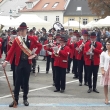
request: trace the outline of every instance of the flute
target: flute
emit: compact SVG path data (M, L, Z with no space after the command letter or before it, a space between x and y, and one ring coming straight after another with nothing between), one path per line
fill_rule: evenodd
M92 60L93 52L93 47L92 49L93 45L93 41L91 44L90 50L91 48L90 55L90 60Z

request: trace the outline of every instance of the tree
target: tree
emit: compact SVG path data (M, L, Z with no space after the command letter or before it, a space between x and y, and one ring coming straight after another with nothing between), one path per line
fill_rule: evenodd
M110 15L110 0L88 0L88 3L90 8L92 12L98 16L101 16L102 18Z

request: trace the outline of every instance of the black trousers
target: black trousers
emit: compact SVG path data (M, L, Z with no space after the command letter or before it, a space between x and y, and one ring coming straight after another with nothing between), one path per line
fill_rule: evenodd
M46 69L46 71L49 71L50 68L51 56L50 54L49 56L47 56Z
M57 90L61 90L59 89L64 90L65 90L66 82L66 68L57 67L56 65L55 69L56 73L56 77L55 86Z
M67 71L71 72L70 71L71 63L73 61L72 57L71 59L69 54L68 59L68 64Z
M77 76L78 78L78 60L74 58L73 59L73 72L76 78Z
M35 72L36 64L36 58L35 58L33 59L32 60L32 66L33 72Z
M53 83L55 83L55 76L56 78L55 72L54 59L55 58L51 58L52 69L53 77Z
M15 68L14 59L11 65L11 68L13 72L13 86L15 86Z
M80 59L82 60L78 60L78 70L79 78L79 82L82 83L83 81L83 66L84 68L84 82L87 83L88 81L87 77L88 79L87 74L87 72L84 60L84 58Z
M98 72L99 68L99 65L94 65L93 62L90 66L86 65L86 69L88 74L88 84L89 88L92 88L92 73L93 75L93 89L96 89L97 81Z
M29 87L29 80L31 69L31 65L28 63L29 62L24 60L23 62L21 59L18 66L16 66L15 71L16 77L15 75L16 80L15 81L15 85L14 96L16 101L18 101L19 97L18 99L19 96L20 86L22 82L23 79L23 92L24 92L23 96L23 100L27 100L27 98Z

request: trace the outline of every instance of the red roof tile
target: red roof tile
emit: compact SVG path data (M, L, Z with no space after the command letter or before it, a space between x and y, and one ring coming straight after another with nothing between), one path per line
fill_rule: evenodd
M31 9L26 9L26 7L22 10L23 12L34 11L51 11L60 10L64 10L64 5L65 7L66 0L41 0ZM54 8L51 7L53 7L55 3L57 3L58 1L58 5ZM49 3L47 7L43 8L46 3ZM29 0L31 1L33 0Z

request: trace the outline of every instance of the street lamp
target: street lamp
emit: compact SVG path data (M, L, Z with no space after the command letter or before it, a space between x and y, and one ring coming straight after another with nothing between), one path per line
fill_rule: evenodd
M82 13L82 7L77 7L76 11L81 11L81 15ZM79 16L79 31L80 29L80 22L81 16Z

